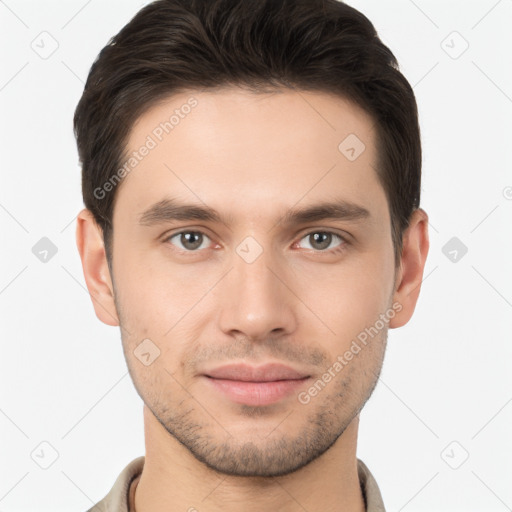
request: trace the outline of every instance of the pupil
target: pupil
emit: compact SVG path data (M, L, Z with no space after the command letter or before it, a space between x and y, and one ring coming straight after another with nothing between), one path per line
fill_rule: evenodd
M186 248L191 249L195 249L201 245L201 233L190 232L188 233L182 234L182 243ZM194 242L189 239L196 237L196 241Z
M312 236L316 244L317 242L318 244L319 239L324 239L323 244L320 240L320 249L324 249L328 247L330 245L331 237L332 235L328 233L316 233L312 234Z

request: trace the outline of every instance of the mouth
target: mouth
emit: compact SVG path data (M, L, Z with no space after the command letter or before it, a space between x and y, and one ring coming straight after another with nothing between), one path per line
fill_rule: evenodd
M246 405L257 406L269 405L278 402L293 393L309 379L310 375L281 364L267 364L259 367L255 367L244 364L231 364L210 370L203 375L208 385L212 386L214 390L221 393L233 402Z

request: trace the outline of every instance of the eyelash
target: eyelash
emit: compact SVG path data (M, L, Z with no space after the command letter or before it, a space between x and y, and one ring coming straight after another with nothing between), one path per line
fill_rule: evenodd
M334 231L316 229L304 234L299 240L299 242L311 235L321 233L331 235L340 239L341 243L333 249L324 250L306 249L321 254L328 254L332 255L339 254L345 251L349 243L347 239ZM202 231L198 230L184 230L172 234L163 239L164 243L170 243L170 240L175 237L187 233L200 234L210 239L208 235ZM176 249L179 253L186 254L200 253L200 250L187 250L178 248ZM297 241L293 244L296 245Z

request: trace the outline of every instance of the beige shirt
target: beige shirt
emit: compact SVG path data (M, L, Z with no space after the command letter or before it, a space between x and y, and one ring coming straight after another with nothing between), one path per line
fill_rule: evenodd
M99 502L86 512L131 512L129 509L129 498L131 485L141 474L146 456L140 456L129 463L121 472L108 494ZM384 506L380 491L374 478L367 467L362 461L358 459L358 471L361 487L366 505L366 512L385 512Z

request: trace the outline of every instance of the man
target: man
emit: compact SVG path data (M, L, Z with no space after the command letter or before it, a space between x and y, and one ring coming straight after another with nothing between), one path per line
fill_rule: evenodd
M389 49L382 44L369 20L353 8L334 0L159 0L143 8L103 50L93 65L75 115L75 130L82 167L85 209L79 213L76 239L87 285L99 320L120 328L124 353L135 388L144 402L146 454L132 461L121 473L108 495L90 510L153 512L171 511L384 511L383 501L375 479L356 453L359 414L377 383L383 361L388 329L402 326L412 317L418 297L428 248L427 214L420 208L421 148L415 97Z

